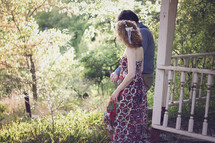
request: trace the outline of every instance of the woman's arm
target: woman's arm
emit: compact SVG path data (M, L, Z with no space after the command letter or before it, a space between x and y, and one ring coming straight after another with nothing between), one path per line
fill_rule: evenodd
M135 76L136 72L136 56L135 56L136 54L135 53L136 49L132 48L126 48L126 52L125 52L127 57L128 63L128 73L125 77L123 81L117 88L113 93L111 97L113 99L111 100L117 99L118 94L119 96L120 91L122 91L125 87L129 85L132 80Z

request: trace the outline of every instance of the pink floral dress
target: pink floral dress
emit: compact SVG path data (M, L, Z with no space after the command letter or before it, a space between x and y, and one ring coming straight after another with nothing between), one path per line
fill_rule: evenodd
M118 100L118 102L112 101L110 101L104 114L104 119L106 130L109 132L111 139L112 142L123 143L144 143L148 142L148 137L146 132L147 124L147 100L144 86L143 81L141 70L142 61L137 61L136 64L136 74L134 78L131 82L125 89L121 91ZM128 73L127 59L123 56L120 62L122 67L121 71L120 76L120 80L119 84L120 84Z

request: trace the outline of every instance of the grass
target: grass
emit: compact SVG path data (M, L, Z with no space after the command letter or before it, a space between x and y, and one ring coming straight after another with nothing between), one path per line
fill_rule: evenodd
M15 114L13 113L17 111L15 110L24 109L25 109L24 101L24 97L22 98L21 96L17 96L17 94L15 93L11 93L8 97L4 98L3 97L0 101L0 104L6 106L6 111L4 112L8 115L10 115Z

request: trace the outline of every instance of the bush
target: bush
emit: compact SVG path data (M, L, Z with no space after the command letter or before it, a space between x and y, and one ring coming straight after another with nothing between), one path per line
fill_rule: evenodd
M6 109L7 108L3 105L0 105L0 122L3 118L4 120L4 112Z
M60 142L66 142L83 143L87 142L88 143L101 143L108 142L109 138L104 126L103 121L103 113L99 112L85 112L78 109L75 113L70 112L69 114L65 115L60 114L55 116L54 129L51 120L51 116L46 118L40 119L42 118L27 120L23 122L21 120L14 122L9 125L4 125L0 131L0 140L4 142Z

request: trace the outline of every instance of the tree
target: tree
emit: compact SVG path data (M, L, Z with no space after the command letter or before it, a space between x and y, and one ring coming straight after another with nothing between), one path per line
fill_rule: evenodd
M47 31L41 32L38 30L38 26L33 16L36 12L44 10L49 10L51 6L59 3L55 0L27 0L23 1L15 0L12 1L8 0L1 0L0 3L1 14L1 18L2 22L0 24L0 43L1 47L0 52L1 57L0 57L2 68L4 68L5 75L9 77L8 79L13 78L10 80L16 79L19 85L26 88L28 87L26 86L31 84L33 96L36 101L37 99L37 69L37 65L40 61L38 60L40 55L37 55L39 50L45 52L47 48L51 48L57 45L61 46L65 44L70 38L70 36L62 33L53 29ZM7 82L7 79L3 81L3 82Z
M215 23L214 21L215 13L215 1L211 0L204 0L206 1L198 0L186 0L188 1L183 1L179 3L177 19L176 26L175 36L173 50L174 54L186 54L199 53L203 53L214 52L215 42L215 31L214 27Z
M61 12L61 8L57 7L54 7L51 11L45 12L46 11L39 12L34 16L39 26L39 28L42 32L43 31L46 29L54 28L62 31L64 29L68 29L68 34L72 35L72 36L68 43L70 46L74 47L76 53L75 54L75 55L77 59L80 55L80 52L83 52L84 47L83 46L79 46L81 42L81 39L83 35L85 30L88 26L87 20L88 22L88 20L85 15L76 15L72 14L68 16L68 14L64 12ZM67 51L66 47L62 45L61 49L61 53L63 53Z

